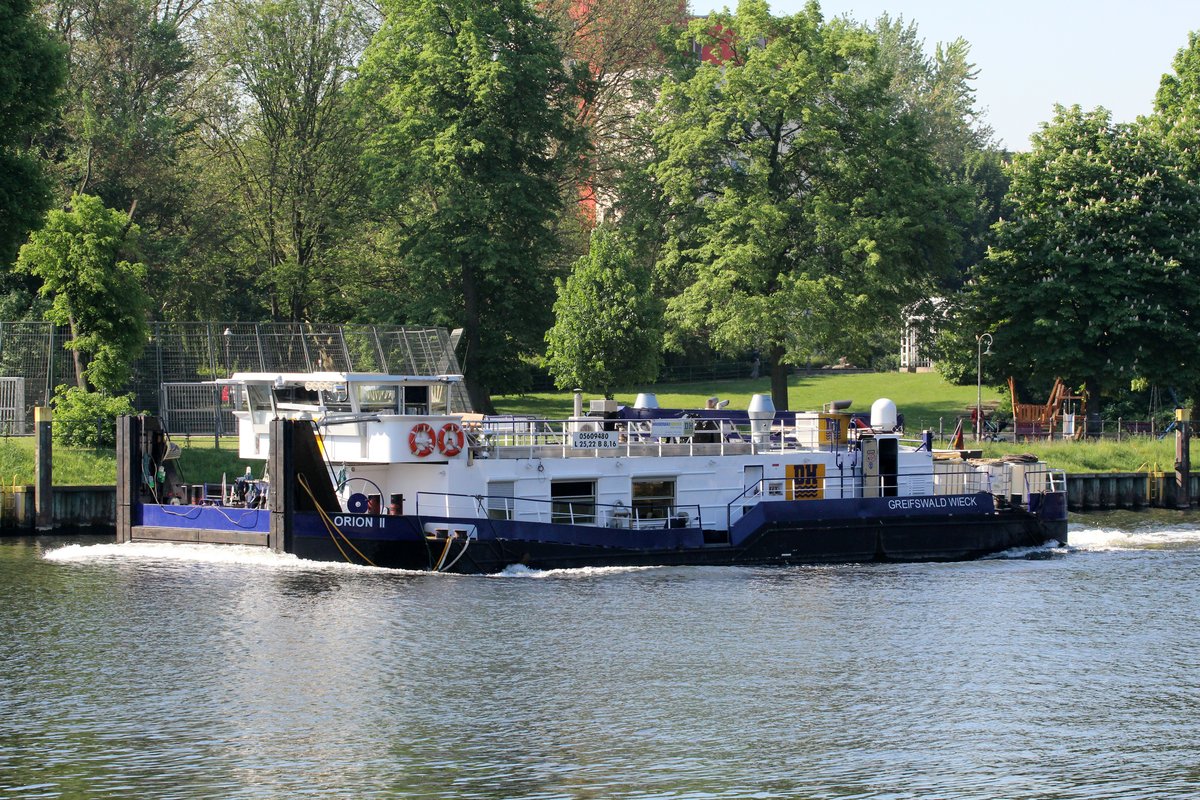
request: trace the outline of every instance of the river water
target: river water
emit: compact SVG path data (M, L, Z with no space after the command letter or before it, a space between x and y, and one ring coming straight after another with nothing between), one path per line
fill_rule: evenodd
M791 568L662 568L510 573L486 577L428 575L312 563L256 550L176 545L115 545L101 538L0 538L0 798L1081 798L1200 798L1200 517L1157 512L1076 517L1071 548L1020 552L972 563Z

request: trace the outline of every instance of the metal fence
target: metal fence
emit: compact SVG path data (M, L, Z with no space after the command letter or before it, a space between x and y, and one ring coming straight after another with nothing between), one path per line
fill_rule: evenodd
M7 435L24 435L26 431L25 404L25 379L18 377L0 378L0 433Z
M166 417L182 426L177 432L208 434L233 431L228 405L214 386L203 383L241 371L351 371L419 375L460 373L454 350L458 337L441 328L371 325L284 323L155 322L150 325L151 338L141 357L135 362L130 387L137 409ZM0 322L0 377L23 379L23 413L18 413L13 402L13 424L32 425L33 407L48 404L57 386L76 383L69 329L44 322ZM473 410L461 384L453 385L450 408L461 413ZM5 395L0 395L0 424L4 419Z

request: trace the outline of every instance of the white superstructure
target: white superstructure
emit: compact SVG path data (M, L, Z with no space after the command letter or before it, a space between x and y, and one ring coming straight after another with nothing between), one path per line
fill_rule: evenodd
M449 413L450 388L459 375L417 376L327 372L323 373L240 373L223 382L237 391L240 453L243 458L266 458L269 445L269 422L277 417L314 420L324 457L345 504L357 493L396 513L570 522L610 527L685 524L726 531L746 509L761 501L945 495L992 491L994 470L934 457L930 439L904 440L896 429L895 405L878 400L872 410L873 428L854 428L846 410L776 415L768 396L756 395L745 412L697 411L694 417L649 417L656 412L647 408L636 420L610 413L559 420L509 416L488 417ZM1020 488L1006 481L1004 493L1029 494L1047 474L1023 465Z

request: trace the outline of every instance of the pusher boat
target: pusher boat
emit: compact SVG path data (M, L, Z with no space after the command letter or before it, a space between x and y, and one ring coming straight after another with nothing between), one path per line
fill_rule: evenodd
M775 412L768 395L753 395L744 411L711 401L705 410L659 409L653 395L641 395L632 408L594 399L586 412L577 392L573 416L562 420L450 413L451 389L461 375L241 372L223 381L236 405L240 458L267 462L263 468L215 488L184 485L172 467L177 450L154 417L126 417L120 422L118 539L129 540L216 542L263 545L308 559L430 571L490 574L518 564L537 569L665 565L776 565L844 562L963 560L1017 548L1067 542L1065 475L1032 458L993 461L965 460L958 451L935 452L931 431L907 439L891 400L875 400L868 418L849 412L849 402L832 402L819 412Z

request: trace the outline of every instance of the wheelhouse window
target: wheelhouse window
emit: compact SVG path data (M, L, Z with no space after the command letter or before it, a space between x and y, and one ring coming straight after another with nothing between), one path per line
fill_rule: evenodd
M426 415L430 413L429 387L420 385L406 385L403 390L403 401L404 415Z
M248 388L244 385L221 385L218 390L219 400L224 409L236 411L251 411Z
M270 390L267 386L258 384L251 384L246 386L246 396L250 411L257 412L271 412L273 409Z
M317 390L294 384L273 387L274 396L278 405L285 408L298 406L311 407L317 407L320 403L320 397Z
M551 485L551 517L553 522L572 524L593 524L595 520L595 481L553 481Z
M337 384L331 387L327 387L320 389L322 402L327 411L336 412L349 412L352 410L348 388L346 384Z
M360 410L364 412L385 412L396 413L399 406L398 400L399 396L399 386L395 385L360 384L358 387L359 405Z
M676 483L674 479L635 479L632 483L632 498L635 520L652 520L665 519L671 514L676 502Z
M449 412L449 407L447 402L448 394L448 385L444 383L439 383L426 388L428 392L428 401L430 409L434 410L438 413Z

